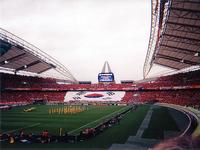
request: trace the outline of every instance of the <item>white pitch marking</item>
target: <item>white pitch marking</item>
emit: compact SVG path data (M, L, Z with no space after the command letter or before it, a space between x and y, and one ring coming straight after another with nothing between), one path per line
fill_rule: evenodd
M115 113L120 111L121 110L126 108L127 107L123 108L122 108L118 110L113 112L113 113L107 115L92 122L86 124L76 129L69 132L69 134L74 132L80 129L85 127L86 126L98 121L109 116L110 116Z
M19 130L26 129L32 127L37 126L42 123L36 123L28 126L26 126L22 128L17 129L4 132L2 133L6 133L13 132Z

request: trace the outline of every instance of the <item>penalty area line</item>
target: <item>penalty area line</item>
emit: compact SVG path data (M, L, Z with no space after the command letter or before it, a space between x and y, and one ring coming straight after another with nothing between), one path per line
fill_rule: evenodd
M10 130L5 132L2 133L4 134L5 133L14 132L20 130L29 128L37 126L41 124L42 123L36 123L34 124L20 128L14 130Z

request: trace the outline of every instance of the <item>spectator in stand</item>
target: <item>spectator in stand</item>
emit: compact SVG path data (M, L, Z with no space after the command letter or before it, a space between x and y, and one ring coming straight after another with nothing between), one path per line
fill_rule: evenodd
M200 136L198 136L193 138L191 137L178 137L171 139L169 139L165 141L160 143L153 148L151 149L154 150L195 150L200 149Z
M9 134L4 133L2 134L1 135L0 140L3 141L7 141L9 136Z
M9 144L11 144L15 143L15 137L11 134L9 134L8 139Z
M41 143L49 143L50 142L50 138L49 135L48 130L44 130L42 133L41 138Z
M25 137L24 131L22 129L19 134L19 140L23 140Z

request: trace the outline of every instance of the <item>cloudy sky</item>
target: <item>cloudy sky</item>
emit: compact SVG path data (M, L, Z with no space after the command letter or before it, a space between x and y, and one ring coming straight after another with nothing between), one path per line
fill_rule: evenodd
M28 41L55 58L65 65L78 80L89 80L93 82L97 82L97 75L101 72L104 62L108 61L117 81L124 80L138 80L143 78L143 67L147 50L150 31L151 13L151 7L150 0L0 0L0 27L1 27Z

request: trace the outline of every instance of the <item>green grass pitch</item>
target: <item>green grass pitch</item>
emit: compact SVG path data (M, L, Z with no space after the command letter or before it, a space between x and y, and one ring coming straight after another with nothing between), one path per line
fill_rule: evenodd
M57 113L53 114L49 114L49 108L61 108L66 106L60 105L49 106L47 105L40 105L32 106L28 105L30 106L26 106L15 108L9 111L1 111L1 132L6 132L10 131L15 132L19 132L23 128L26 133L34 132L35 133L39 133L46 129L51 133L59 135L59 129L62 128L64 133L65 130L73 134L78 134L82 130L87 127L93 127L110 117L127 109L127 106L88 106L85 111L73 114L59 114ZM39 144L22 144L18 143L12 144L8 144L6 143L2 144L2 149L19 149L23 148L26 149L41 148L41 149L45 148L49 149L52 148L56 149L69 148L82 149L95 148L106 149L110 147L114 143L125 143L127 139L130 135L135 135L143 120L150 106L141 105L138 109L125 115L118 125L114 125L95 137L82 142L72 143L61 143ZM31 112L25 112L22 110L33 107L37 108Z
M48 130L50 134L59 135L60 128L62 128L62 133L67 132L74 135L79 134L81 130L83 130L88 127L94 127L102 122L123 111L129 108L131 106L77 106L51 105L30 105L28 106L18 107L8 111L1 111L1 132L12 132L19 133L20 129L24 129L25 133L31 133L40 134L44 130ZM25 144L17 143L13 144L3 143L1 146L2 149L45 149L60 149L64 148L73 149L107 149L114 143L125 143L128 137L136 135L137 131L141 124L149 109L149 105L140 105L137 109L126 114L120 122L120 124L115 125L107 129L103 133L96 135L98 136L86 140L82 142L70 143L61 143L37 144L39 143ZM166 108L164 107L154 111L148 129L144 133L143 137L148 138L154 138L163 139L163 132L170 129L177 130L177 126L169 114ZM27 110L34 107L35 109L29 112L24 112L25 108ZM67 110L64 114L64 108ZM157 122L163 122L162 124Z
M180 132L180 130L176 124L176 123L170 114L168 109L164 107L160 107L162 108L156 109L154 110L148 127L145 131L143 135L143 138L158 139L164 139L164 132L167 131L171 131ZM181 119L183 118L178 118Z
M1 132L14 132L18 133L22 129L26 132L33 132L37 134L41 133L44 130L48 130L50 134L59 135L59 131L61 127L63 132L68 132L71 134L77 134L84 128L89 127L93 127L104 120L111 117L112 116L123 111L123 110L127 109L126 107L112 106L75 106L53 105L31 105L27 106L19 107L13 109L9 111L2 111L1 116ZM34 107L35 109L29 112L24 112L25 109L29 109L31 108ZM61 110L66 109L66 113L62 112L58 112ZM82 112L76 112L76 110L80 110L78 109L82 109ZM51 112L53 109L54 113Z

